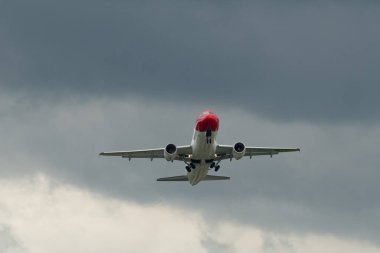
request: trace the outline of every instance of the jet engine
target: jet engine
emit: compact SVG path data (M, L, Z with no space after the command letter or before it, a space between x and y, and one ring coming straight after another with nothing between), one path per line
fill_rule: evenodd
M177 149L176 145L172 144L168 144L165 148L164 152L164 156L167 161L172 161L176 158L177 154Z
M232 153L234 158L237 160L241 159L245 154L245 145L243 143L239 142L235 144L233 148L233 152Z

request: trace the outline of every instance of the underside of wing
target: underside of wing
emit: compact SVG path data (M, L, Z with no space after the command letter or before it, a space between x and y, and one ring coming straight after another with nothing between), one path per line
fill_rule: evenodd
M152 159L159 158L164 158L164 148L160 148L156 149L149 149L139 150L121 151L103 152L98 155L107 156L118 156L124 158L132 159L133 158L148 158ZM175 148L177 148L177 155L175 159L176 160L182 160L183 158L188 156L192 154L192 150L191 146L180 146Z
M273 147L247 147L246 149L245 156L249 156L268 155L272 155L281 153L286 152L291 152L300 151L300 149L298 148L291 148Z
M119 156L125 158L164 158L164 149L162 148L158 149L151 149L141 150L121 151L103 152L98 155L107 156Z
M277 147L276 147L246 147L245 150L244 156L251 156L249 157L255 156L268 155L270 156L278 154L284 152L291 152L300 151L300 149L298 148ZM233 152L234 146L230 145L218 145L216 150L216 154L219 158L220 160L225 159L231 159L233 156Z

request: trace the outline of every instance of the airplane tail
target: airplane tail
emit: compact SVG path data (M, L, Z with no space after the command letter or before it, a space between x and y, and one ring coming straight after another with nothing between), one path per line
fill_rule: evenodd
M182 176L166 177L162 178L158 178L157 181L188 181L188 177L185 175L180 175ZM222 176L208 175L202 180L206 181L223 180L229 180L230 178L231 177Z

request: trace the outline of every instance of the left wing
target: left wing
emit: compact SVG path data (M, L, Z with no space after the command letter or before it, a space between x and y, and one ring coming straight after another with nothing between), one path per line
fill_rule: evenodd
M136 158L148 158L152 159L157 158L164 158L164 148L160 148L156 149L149 149L139 150L123 151L103 152L98 155L107 156L119 156L123 158L129 158L127 159ZM177 155L176 160L182 160L183 158L192 154L192 150L191 146L180 146L178 147L177 148Z
M252 157L253 156L268 155L270 156L278 154L282 152L289 152L300 151L300 149L298 148L292 148L272 147L246 147L244 156L248 156ZM227 159L231 159L232 158L233 146L231 145L218 145L216 149L216 154L219 158L219 160Z

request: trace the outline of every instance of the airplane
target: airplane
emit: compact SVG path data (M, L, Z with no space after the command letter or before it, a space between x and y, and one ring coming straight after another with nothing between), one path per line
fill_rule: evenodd
M220 168L219 162L228 158L231 162L234 159L238 160L246 156L252 157L257 156L267 155L271 157L282 152L289 152L300 151L299 148L260 147L246 147L242 142L238 142L233 145L221 145L216 142L216 138L219 127L219 118L212 110L204 110L196 120L194 130L193 137L190 145L184 146L177 146L173 144L169 144L162 148L125 151L102 152L98 155L105 156L117 156L131 160L133 158L147 158L152 160L159 157L171 162L176 161L182 161L186 164L185 168L188 174L179 176L159 178L156 181L188 181L193 186L202 181L215 180L229 180L231 177L211 175L208 174L211 169L217 172Z

